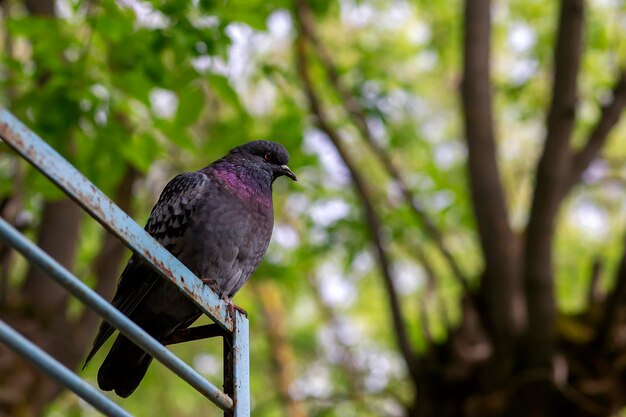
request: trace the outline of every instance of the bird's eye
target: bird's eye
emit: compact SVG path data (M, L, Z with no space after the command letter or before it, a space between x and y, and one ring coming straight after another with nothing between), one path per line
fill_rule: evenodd
M264 158L266 161L270 161L271 159L271 153L269 152L265 152L264 157Z

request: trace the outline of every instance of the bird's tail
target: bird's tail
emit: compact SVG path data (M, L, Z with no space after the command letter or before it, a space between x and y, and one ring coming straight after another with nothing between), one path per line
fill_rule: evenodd
M115 390L115 393L121 397L125 398L132 394L139 384L145 375L149 365L152 361L152 357L124 336L119 335L100 368L98 374L98 384L101 389L105 391Z

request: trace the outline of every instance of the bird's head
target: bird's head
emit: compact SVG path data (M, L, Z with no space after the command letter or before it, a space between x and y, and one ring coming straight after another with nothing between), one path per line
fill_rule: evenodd
M289 160L289 155L286 149L280 144L273 142L262 140L257 140L239 146L232 149L229 154L252 164L255 168L260 169L271 174L273 180L283 175L288 177L297 182L297 177L290 169L287 164Z

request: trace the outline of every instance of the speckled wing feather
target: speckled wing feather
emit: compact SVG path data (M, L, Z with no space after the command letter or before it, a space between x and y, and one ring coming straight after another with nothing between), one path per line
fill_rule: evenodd
M177 256L176 246L189 225L194 208L209 183L208 177L200 172L181 174L172 179L165 188L150 215L145 228L156 240Z
M206 175L200 172L179 174L169 182L161 194L148 219L145 230L166 248L176 256L181 247L181 238L189 225L198 201L207 188L210 182ZM158 274L137 255L133 255L126 266L121 276L112 304L127 316L131 315L136 308L160 279ZM85 366L115 330L111 325L103 320L92 349L85 362Z

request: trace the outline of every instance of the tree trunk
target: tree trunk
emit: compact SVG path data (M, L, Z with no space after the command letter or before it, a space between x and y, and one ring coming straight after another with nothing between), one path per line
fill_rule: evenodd
M31 265L15 305L6 305L2 315L4 320L22 334L64 364L71 367L75 365L75 358L83 355L83 347L75 344L72 335L72 327L68 320L65 310L68 293L60 286L41 271ZM39 416L44 408L60 391L58 384L36 370L4 346L0 346L0 392L0 413L7 416ZM37 245L67 269L72 270L77 248L80 221L82 213L79 207L70 199L45 203L37 241Z
M68 293L44 273L31 266L16 301L0 309L2 319L70 369L75 369L80 362L89 346L99 317L87 307L79 318L68 316L66 309ZM41 415L44 409L63 389L56 381L43 374L4 346L0 344L0 417L33 417ZM79 242L80 220L83 215L82 211L72 200L64 200L45 203L37 244L71 272ZM105 232L99 253L94 260L92 269L97 280L96 290L104 296L111 296L126 249L124 245L109 233ZM132 185L138 174L134 169L129 168L118 187L116 200L122 210L129 211L132 194Z
M479 288L473 290L464 285L462 321L456 329L450 329L446 340L429 346L412 360L413 346L404 337L406 330L401 314L403 300L392 298L389 313L393 319L399 350L409 366L408 373L415 387L413 403L405 412L410 417L432 416L453 417L610 416L625 406L626 374L621 361L626 361L626 315L626 257L622 262L613 292L605 304L602 297L591 296L589 309L574 316L558 315L554 290L552 256L557 217L563 200L604 145L611 130L617 124L626 105L626 71L621 71L613 88L611 100L603 106L601 113L584 146L574 152L570 144L576 121L577 87L584 38L585 4L583 0L561 0L554 55L552 96L547 119L544 146L535 174L535 184L527 229L521 233L513 230L510 223L505 192L499 171L492 104L491 55L491 23L492 5L490 0L465 0L464 5L462 108L468 156L469 188L485 267L481 274ZM327 81L338 97L348 120L377 155L390 177L401 183L402 176L394 168L385 148L371 145L371 136L356 97L351 97L352 88L343 84L338 70L315 30L315 17L303 1L297 1L293 11L299 33L294 42L297 68L311 112L321 130L328 136L349 170L357 192L365 208L368 225L375 242L382 225L378 220L380 210L370 192L367 175L354 161L356 157L345 148L340 130L333 125L308 68L315 58L320 62ZM442 233L429 231L428 213L419 212L418 217L428 236L440 247ZM391 278L384 267L391 255L383 245L379 260L382 281L387 285ZM446 259L451 259L452 273L462 277L445 248L439 248ZM599 267L594 267L591 282L598 282ZM388 293L393 294L393 286L386 285ZM561 330L560 321L568 323Z

